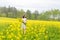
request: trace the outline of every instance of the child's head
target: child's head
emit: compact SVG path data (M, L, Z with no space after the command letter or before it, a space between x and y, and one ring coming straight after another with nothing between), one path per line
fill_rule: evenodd
M24 14L22 18L26 18L26 16Z

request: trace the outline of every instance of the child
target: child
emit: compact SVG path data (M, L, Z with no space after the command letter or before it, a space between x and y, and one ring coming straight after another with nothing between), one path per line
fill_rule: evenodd
M22 18L22 24L23 34L25 34L26 30L26 24L27 18L26 20L25 14Z

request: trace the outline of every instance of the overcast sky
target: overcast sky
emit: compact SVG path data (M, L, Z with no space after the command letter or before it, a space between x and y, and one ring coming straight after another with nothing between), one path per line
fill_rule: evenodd
M34 10L38 10L40 12L53 9L60 9L60 0L0 0L0 6L4 6L8 7L9 5L13 7L16 7L18 9L24 9L26 11L28 9L32 11L33 13Z

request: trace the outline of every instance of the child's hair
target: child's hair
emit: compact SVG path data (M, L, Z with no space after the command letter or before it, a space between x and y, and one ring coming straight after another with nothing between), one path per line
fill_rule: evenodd
M24 14L22 18L26 18L26 16Z

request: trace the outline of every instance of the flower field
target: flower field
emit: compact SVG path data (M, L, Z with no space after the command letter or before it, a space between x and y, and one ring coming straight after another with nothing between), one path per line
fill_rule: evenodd
M0 40L60 40L60 22L56 21L46 21L32 20L27 20L26 27L26 32L27 33L23 34L23 30L21 28L21 19L17 19L9 18L2 18L4 17L0 18ZM19 20L20 20L20 21L19 22Z

